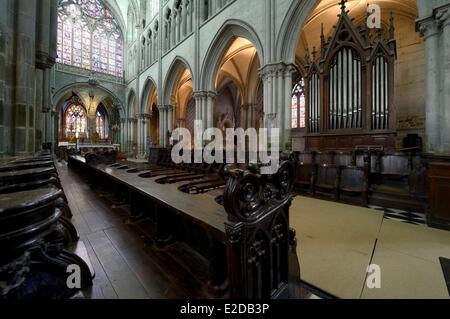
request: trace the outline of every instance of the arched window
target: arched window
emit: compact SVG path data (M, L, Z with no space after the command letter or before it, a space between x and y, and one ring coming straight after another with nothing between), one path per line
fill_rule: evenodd
M67 109L65 113L65 133L66 137L70 138L77 137L84 137L87 132L87 116L84 107L78 104L71 104Z
M301 79L295 84L292 94L292 129L306 128L306 111L305 88L305 83L303 78L299 78Z
M96 118L96 131L99 135L100 139L105 140L103 139L107 139L109 135L108 122L107 114L105 110L102 106L97 107Z
M100 0L60 0L58 10L57 58L58 63L74 66L119 77L123 77L123 39L121 31L111 12L104 6Z

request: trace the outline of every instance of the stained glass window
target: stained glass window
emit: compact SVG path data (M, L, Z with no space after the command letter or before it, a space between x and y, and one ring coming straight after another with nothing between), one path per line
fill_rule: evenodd
M106 8L100 0L59 0L58 19L57 50L57 62L111 75L119 77L123 77L123 39L121 31L111 12Z
M97 110L96 117L96 131L99 135L100 139L107 139L109 134L108 129L108 122L107 115L105 111L101 105Z
M67 137L78 137L87 134L87 117L86 112L83 106L75 104L71 104L67 109L65 113L65 132Z
M301 78L294 87L292 95L292 103L291 107L292 121L292 129L305 128L306 126L306 110L305 89L304 80L305 79Z

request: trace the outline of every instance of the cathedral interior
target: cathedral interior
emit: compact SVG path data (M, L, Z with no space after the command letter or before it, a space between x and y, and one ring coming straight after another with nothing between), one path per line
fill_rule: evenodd
M0 0L0 299L450 299L450 0ZM252 151L228 150L240 146L250 149L257 146L261 157L252 162ZM214 160L208 161L205 155L209 151ZM174 153L186 160L176 162ZM205 136L202 129L215 132ZM264 149L270 160L262 159Z

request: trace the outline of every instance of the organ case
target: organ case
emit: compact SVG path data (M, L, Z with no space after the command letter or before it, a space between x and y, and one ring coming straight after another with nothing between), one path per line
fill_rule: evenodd
M390 24L387 30L381 29L371 30L366 26L357 28L350 17L343 1L341 13L332 36L326 42L322 26L321 39L321 47L319 53L314 47L311 56L307 48L304 67L306 110L306 149L310 150L329 149L351 149L360 145L380 145L387 149L395 149L396 135L395 79L396 43L394 36L394 20L391 13Z

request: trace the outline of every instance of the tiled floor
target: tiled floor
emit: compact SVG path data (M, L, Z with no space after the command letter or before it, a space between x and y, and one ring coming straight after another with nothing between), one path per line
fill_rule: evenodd
M369 206L369 208L380 211L384 212L384 218L390 220L402 222L409 224L416 225L421 225L426 226L427 224L426 215L421 213L408 212L406 211L395 209L379 207L380 206Z

